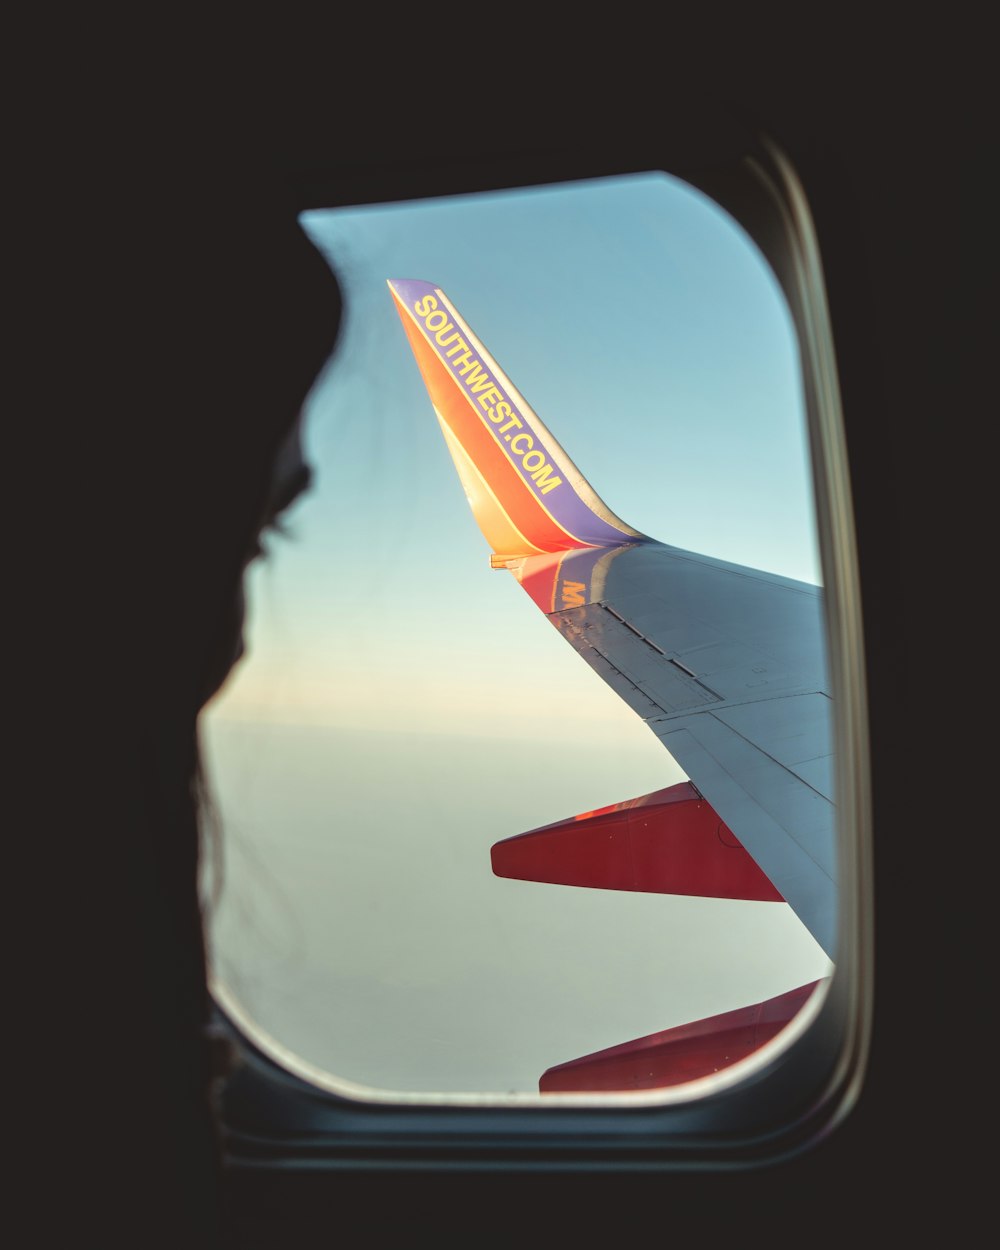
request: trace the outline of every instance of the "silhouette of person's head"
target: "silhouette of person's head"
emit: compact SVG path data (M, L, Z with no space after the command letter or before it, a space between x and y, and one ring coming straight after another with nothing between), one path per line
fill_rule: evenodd
M173 171L166 162L140 195L102 207L99 259L103 302L85 342L103 390L93 393L80 438L89 459L80 469L76 532L69 534L87 598L79 603L80 692L63 721L77 730L61 771L76 819L59 821L61 870L75 882L70 908L75 975L61 1003L67 1019L94 1022L75 1057L87 1078L73 1089L82 1122L105 1141L102 1157L115 1191L107 1200L107 1219L127 1226L137 1247L214 1245L219 1155L211 1103L212 1051L204 1030L210 1014L200 884L198 716L242 652L243 578L263 529L308 481L298 426L304 400L337 341L342 310L337 277L302 232L280 178L182 166Z

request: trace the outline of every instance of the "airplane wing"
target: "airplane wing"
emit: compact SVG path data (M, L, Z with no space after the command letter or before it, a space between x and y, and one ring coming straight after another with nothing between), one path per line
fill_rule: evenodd
M676 548L639 533L610 510L479 341L441 289L425 281L393 279L387 282L473 513L492 549L491 565L508 569L568 642L646 723L690 779L692 790L667 802L662 791L504 841L492 850L497 874L664 892L786 900L831 959L836 955L836 873L831 702L826 661L821 588ZM625 878L609 863L581 870L576 856L551 851L571 830L578 846L610 843L604 833L617 819L617 862L635 862L638 844L651 836L667 848L655 870ZM734 874L715 866L727 851L754 862Z

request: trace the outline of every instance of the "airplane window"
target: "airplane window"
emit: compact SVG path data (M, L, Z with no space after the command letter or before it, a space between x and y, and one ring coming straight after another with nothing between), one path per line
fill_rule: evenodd
M514 192L305 212L302 225L339 274L347 309L340 344L306 404L303 444L316 481L251 572L248 655L204 718L206 756L224 832L224 877L210 932L215 993L259 1045L336 1091L364 1098L517 1097L629 1091L652 1097L729 1068L783 1029L830 979L836 938L832 752L816 513L797 336L781 287L750 236L707 195L659 171Z

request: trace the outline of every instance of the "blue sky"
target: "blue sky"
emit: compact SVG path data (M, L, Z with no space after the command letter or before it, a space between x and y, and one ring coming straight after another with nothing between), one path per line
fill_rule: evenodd
M827 961L785 906L629 895L497 880L488 870L491 841L682 779L662 747L548 624L509 574L489 569L489 549L469 510L387 288L387 278L422 278L441 287L611 509L639 530L670 544L811 582L820 582L795 339L782 296L767 266L738 226L701 194L662 173L527 192L305 214L302 225L338 271L347 308L341 342L305 406L305 445L318 480L250 580L249 655L207 717L208 748L227 828L228 888L215 930L216 966L257 1021L302 1057L336 1075L380 1089L533 1091L544 1067L659 1029L773 995L823 974Z

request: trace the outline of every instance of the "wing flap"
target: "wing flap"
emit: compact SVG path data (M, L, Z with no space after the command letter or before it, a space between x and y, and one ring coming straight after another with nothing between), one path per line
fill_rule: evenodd
M652 715L668 715L681 711L703 707L720 701L720 696L703 684L686 669L666 655L651 639L636 632L606 604L597 604L554 615L553 623L573 645L631 705L628 693L630 687L635 687L654 710Z

